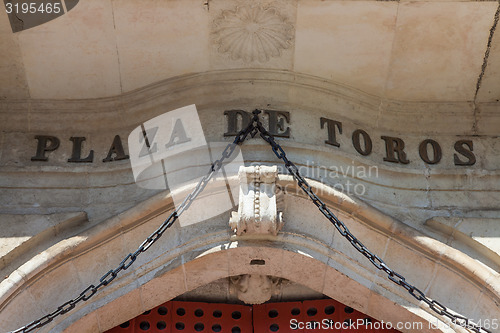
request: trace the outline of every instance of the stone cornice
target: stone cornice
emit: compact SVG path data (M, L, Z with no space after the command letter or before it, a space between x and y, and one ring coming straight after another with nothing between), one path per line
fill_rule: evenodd
M494 124L500 124L499 103L479 103L475 106L481 111L476 115L473 102L418 102L390 100L363 92L319 77L283 70L261 69L237 69L233 70L212 71L175 77L129 92L109 98L70 100L0 100L0 116L3 131L19 131L24 132L78 129L85 133L108 130L129 130L139 123L171 109L190 104L196 103L200 110L217 107L221 109L240 104L242 100L247 100L257 107L263 107L269 103L285 106L289 109L329 110L360 125L375 126L382 130L394 129L395 126L404 122L405 132L421 134L478 135L497 135ZM477 130L471 129L475 118L478 123Z

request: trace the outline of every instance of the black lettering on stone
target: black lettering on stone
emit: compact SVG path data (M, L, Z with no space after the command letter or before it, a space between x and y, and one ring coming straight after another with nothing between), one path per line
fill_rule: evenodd
M48 157L44 155L47 152L53 151L57 149L60 145L60 141L57 137L53 136L40 135L36 135L35 138L38 142L37 146L36 155L32 157L31 156L31 161L48 161Z
M372 150L372 141L368 133L361 129L358 129L353 132L352 137L353 146L358 153L364 156L371 154ZM363 137L364 145L364 149L361 147L360 138L361 137Z
M229 110L224 112L227 117L227 130L224 134L224 136L237 136L242 129L247 127L251 120L251 114L245 111L241 110Z
M337 141L335 128L337 128L340 135L341 133L342 135L342 123L337 121L321 117L320 120L321 129L323 129L326 123L327 127L328 139L324 141L326 142L324 143L338 147L340 147L340 143Z
M419 146L419 154L421 158L425 163L430 164L435 164L439 163L442 157L442 151L440 146L436 141L429 139L425 139L427 140L422 141ZM429 158L428 153L428 147L429 143L432 148L433 152L433 158L431 159Z
M71 137L70 139L73 143L72 152L71 158L68 159L68 162L75 163L92 163L93 159L94 151L92 150L91 149L89 155L85 158L81 158L83 140L84 141L87 139L84 137Z
M120 160L129 159L129 155L126 155L124 151L121 139L119 135L116 135L106 157L106 158L103 159L103 162L108 162ZM114 153L115 157L112 157Z
M386 156L383 160L388 162L397 163L408 164L409 162L404 151L405 145L404 141L401 139L396 137L380 136L385 141L386 151Z
M458 166L471 166L475 164L476 162L476 158L473 152L473 142L470 140L460 140L456 142L455 141L454 147L455 151L460 154L464 157L467 158L467 161L462 161L457 154L454 154L454 164Z
M290 128L287 126L285 130L285 120L288 125L290 122L290 113L285 111L281 111L265 110L264 112L268 115L269 123L269 131L273 136L289 138L290 136Z

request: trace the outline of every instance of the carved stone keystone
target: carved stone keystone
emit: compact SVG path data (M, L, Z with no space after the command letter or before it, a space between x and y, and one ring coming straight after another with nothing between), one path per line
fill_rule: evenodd
M277 196L277 189L276 184L278 172L276 166L255 166L245 167L241 166L239 170L240 189L239 194L239 206L237 212L233 212L229 222L229 226L237 235L248 234L268 234L277 235L284 224L283 218L282 195L281 191Z
M247 304L262 304L269 300L274 295L279 294L280 290L281 279L279 278L266 275L252 274L243 274L245 275L233 276L230 277L230 292L237 295L238 299Z

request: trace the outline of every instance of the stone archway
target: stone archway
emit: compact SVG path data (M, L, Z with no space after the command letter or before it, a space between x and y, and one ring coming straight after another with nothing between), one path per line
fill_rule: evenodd
M275 247L245 245L234 247L227 243L228 249L221 249L219 246L184 265L168 272L141 286L140 292L134 291L115 300L102 307L98 315L91 314L81 319L68 328L65 332L92 332L96 326L101 330L109 329L145 311L151 307L144 304L145 300L151 304L161 303L180 295L185 288L181 285L185 282L190 290L229 275L250 274L276 274L277 269L281 271L280 276L305 285L314 290L324 293L328 296L353 305L357 308L373 316L392 322L422 322L424 328L429 327L426 321L403 307L389 300L332 268L307 255L302 254L300 250L291 248L285 250ZM254 258L265 258L266 265L251 266L250 262ZM139 308L134 307L137 303L134 298L142 299L143 307ZM311 271L320 271L317 275L310 274ZM426 332L431 330L418 330ZM94 321L99 317L98 322ZM187 282L184 277L188 278Z
M438 320L427 308L418 304L403 290L392 284L381 275L343 239L337 236L334 229L299 191L291 177L279 175L278 183L285 191L285 227L278 236L233 236L228 227L229 211L204 222L182 228L176 225L166 234L164 240L139 259L132 270L128 271L92 299L44 328L41 332L86 332L105 331L149 309L192 289L223 277L242 274L255 274L279 276L304 285L348 305L375 318L393 321L407 321L434 322ZM166 211L172 208L171 198L162 194L154 197L79 236L49 249L24 265L19 273L19 279L2 300L2 312L8 316L10 312L16 318L7 322L9 330L52 310L44 304L57 304L75 296L97 277L121 261L133 244L139 243L162 222ZM454 302L457 311L469 315L475 310L467 299L476 299L484 306L494 310L499 294L496 286L488 283L489 274L484 268L456 250L429 238L361 202L318 182L311 181L311 185L318 194L368 247L378 254L393 268L407 275L408 279L426 290L432 297L445 303L457 295L450 294L449 286L453 280L453 288L460 288L463 302ZM266 264L251 265L255 259ZM217 183L214 187L226 185Z

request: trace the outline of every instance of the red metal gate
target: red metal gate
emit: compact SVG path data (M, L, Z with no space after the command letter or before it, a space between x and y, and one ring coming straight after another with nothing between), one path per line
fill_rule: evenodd
M254 332L259 333L271 333L278 332L282 333L301 332L307 333L332 332L399 332L395 330L385 327L382 323L347 306L332 299L324 299L310 301L296 302L270 303L253 306L253 320Z
M159 306L106 332L107 333L194 333L198 332L243 333L260 333L333 332L399 332L393 329L383 327L382 323L332 299L297 302L270 303L252 306L228 304L193 302L186 302L170 301Z
M211 303L170 301L116 327L106 332L109 333L181 333L204 332L239 333L252 333L252 307L241 305Z

